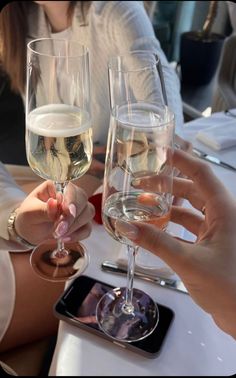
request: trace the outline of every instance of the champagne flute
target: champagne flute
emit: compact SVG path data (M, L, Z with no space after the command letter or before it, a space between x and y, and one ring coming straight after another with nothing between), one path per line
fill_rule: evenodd
M26 100L26 150L28 162L32 170L43 179L53 180L57 191L63 200L68 181L80 178L89 169L92 158L92 136L90 102L89 67L88 49L84 46L75 41L70 41L62 39L43 38L30 41L27 46L27 77ZM75 277L83 272L88 265L89 257L85 247L80 243L70 242L64 243L62 238L56 237L52 240L44 241L33 250L30 261L33 268L40 277L52 281L64 281Z
M133 287L135 257L139 248L128 239L120 235L116 229L116 220L123 220L127 222L146 222L165 230L169 220L172 198L172 153L174 133L174 115L166 105L166 98L163 79L159 60L155 53L146 51L136 51L125 55L112 58L109 64L109 82L111 106L111 119L108 138L103 190L102 209L102 216L104 225L109 234L116 240L127 245L128 262L127 287L117 288L105 294L99 301L96 311L97 320L100 327L106 334L117 340L129 342L141 340L154 331L159 319L158 308L154 300L146 293ZM139 185L141 179L145 179L145 188Z

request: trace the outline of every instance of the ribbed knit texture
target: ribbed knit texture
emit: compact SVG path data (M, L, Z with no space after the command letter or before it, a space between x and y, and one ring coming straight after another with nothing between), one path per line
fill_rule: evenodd
M164 72L165 83L167 92L168 103L176 118L176 133L181 128L183 124L182 103L180 95L180 87L178 78L175 72L168 62L154 34L153 28L141 1L93 1L89 10L86 19L85 26L82 19L80 3L76 6L72 23L70 38L76 40L88 47L90 60L92 113L93 123L93 138L95 143L98 142L102 144L106 144L110 115L110 106L108 90L108 72L107 65L109 57L130 51L137 50L152 50L156 51L161 61L168 68ZM29 39L51 36L50 29L46 21L43 9L32 2L29 17L30 28L29 33Z

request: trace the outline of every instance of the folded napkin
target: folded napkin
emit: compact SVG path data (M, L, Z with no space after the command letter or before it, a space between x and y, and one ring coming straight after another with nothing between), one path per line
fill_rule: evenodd
M215 150L219 151L236 145L236 119L232 120L226 121L224 123L222 122L213 126L201 130L196 134L196 138L203 143L209 147Z

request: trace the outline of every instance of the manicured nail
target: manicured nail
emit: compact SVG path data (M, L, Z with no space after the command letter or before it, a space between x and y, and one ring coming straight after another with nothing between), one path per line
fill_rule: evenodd
M56 237L61 237L67 232L68 228L68 223L66 221L62 221L58 224L57 229L56 227L54 234L55 232Z
M75 218L76 216L76 206L74 204L70 204L69 207L70 214Z
M70 238L69 236L64 238L61 240L65 243L72 241L71 240L71 236Z
M135 240L137 239L139 232L138 228L132 224L119 220L117 220L116 225L116 231L117 231L121 234L127 237L128 239Z

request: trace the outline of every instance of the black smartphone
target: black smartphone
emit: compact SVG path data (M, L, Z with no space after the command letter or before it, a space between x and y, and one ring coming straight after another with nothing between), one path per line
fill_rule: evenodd
M108 284L88 276L82 275L74 280L63 294L58 300L54 307L54 313L56 317L95 334L108 340L119 346L140 354L148 358L154 358L158 356L169 329L174 317L174 314L173 310L161 304L157 303L159 311L159 322L153 333L142 340L135 342L121 342L107 336L99 327L96 320L96 307L98 302L102 295L114 287Z

